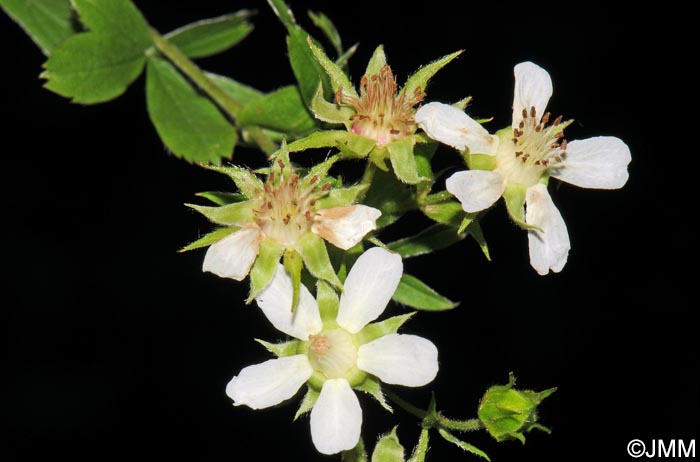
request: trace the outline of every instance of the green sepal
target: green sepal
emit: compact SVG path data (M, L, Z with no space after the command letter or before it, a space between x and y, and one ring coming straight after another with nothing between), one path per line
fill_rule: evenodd
M468 150L463 153L464 159L467 166L472 170L485 170L490 171L494 170L497 166L497 161L496 156L484 154L471 154Z
M416 311L391 317L382 321L371 323L364 327L361 331L356 334L356 338L360 344L365 344L384 336L395 333L410 319L416 314Z
M410 77L409 77L400 94L413 94L419 88L421 92L425 91L428 82L437 72L463 52L462 50L445 56L431 63L420 68Z
M18 23L45 55L49 56L54 47L77 32L73 19L73 12L70 0L0 0L0 5L13 20Z
M426 216L432 220L438 223L456 228L459 227L465 215L465 213L460 203L456 201L451 200L446 202L434 204L424 205L421 209Z
M146 91L148 113L160 137L168 148L177 156L191 162L219 164L222 158L231 158L238 138L234 127L211 100L201 94L169 61L154 56L149 59L147 68Z
M372 455L371 462L404 462L405 460L404 449L400 442L396 433L397 429L396 425L390 432L380 437L376 445Z
M241 202L247 200L246 196L240 193L234 193L215 191L206 191L194 194L198 197L204 198L217 205L221 206L229 204Z
M345 106L338 106L337 104L329 102L325 99L322 85L320 83L311 101L310 108L316 118L322 121L332 124L344 124L348 130L351 125L350 117L354 114L354 110L352 108Z
M467 107L471 102L473 98L472 96L468 96L452 104L452 106L462 111L465 111Z
M335 25L328 16L321 12L308 11L308 15L316 27L322 31L334 48L338 56L343 55L343 49L341 37Z
M302 416L311 411L316 402L319 398L320 392L315 390L311 387L307 387L307 391L294 417L293 421L297 420Z
M335 64L347 71L347 68L349 60L356 52L359 45L359 43L356 43L349 48L336 59Z
M339 307L339 299L337 294L329 284L322 280L317 280L316 287L317 287L316 296L317 301L321 318L324 323L334 322L336 320Z
M293 293L291 310L294 312L298 305L301 280L301 274L303 267L303 262L299 253L292 249L287 249L284 253L283 264L284 268L290 276L292 281Z
M331 189L327 195L317 201L317 207L319 210L328 208L351 205L355 202L357 197L367 189L369 185L360 184L344 188Z
M354 389L360 391L367 393L373 397L384 409L393 414L393 409L388 402L385 397L381 389L381 385L380 381L370 376L369 376L360 384L355 386Z
M341 452L341 462L367 462L368 458L364 443L362 438L360 438L357 445L353 449Z
M402 182L413 185L429 179L422 177L418 174L418 169L413 151L415 144L414 138L405 138L391 143L386 146L387 148L393 169L396 175Z
M386 245L389 249L398 253L405 259L431 253L435 251L443 249L464 239L468 234L464 232L458 233L456 228L439 224L434 224L415 235L397 240Z
M543 430L550 432L546 427L542 427L538 422L537 408L543 400L555 392L557 388L552 388L539 392L528 390L519 390L515 388L515 376L510 372L509 377L509 383L505 385L497 385L489 388L482 398L478 410L479 419L491 436L499 442L515 438L525 444L524 433L533 430Z
M487 260L491 262L490 252L486 241L483 232L482 228L478 220L474 220L468 227L468 234L472 236L479 246Z
M305 176L301 181L301 187L304 188L310 186L312 181L317 185L321 183L326 177L330 169L339 159L339 155L335 155L331 156L324 161L315 165L309 170Z
M264 239L259 246L258 255L250 271L250 293L246 303L251 303L254 298L270 283L278 268L279 261L285 250L284 246L270 239Z
M244 201L217 207L205 206L194 204L184 204L195 210L203 215L212 222L217 224L231 226L242 226L253 221L254 216L253 211L255 204L253 201Z
M251 125L257 126L286 133L290 136L298 136L308 133L316 127L316 122L306 108L299 92L296 86L286 86L263 96L253 101L242 108L237 117L237 123L242 126Z
M238 230L238 227L223 227L215 230L205 235L193 242L182 248L177 252L185 252L204 247L207 247L219 241Z
M252 172L245 168L234 166L205 166L205 168L221 173L231 178L240 192L250 199L262 194L264 190L264 183Z
M315 132L305 137L288 144L287 149L288 147L289 152L296 152L309 149L322 148L331 148L335 147L339 141L342 142L348 138L349 132L338 130L330 130L324 131Z
M285 357L292 356L297 354L298 348L300 341L298 340L292 340L284 342L277 343L273 343L269 342L259 339L253 339L258 343L264 347L273 354L277 357Z
M476 216L476 214L466 213L463 218L457 230L457 233L460 234L466 231L469 227L474 221Z
M342 139L339 139L335 146L345 155L350 158L365 158L371 153L375 151L376 141L372 139L361 136L351 132L346 132L346 136Z
M415 447L411 456L408 460L408 462L425 462L425 461L429 447L429 429L423 428L421 431L417 445Z
M452 434L446 430L442 428L438 428L439 434L447 441L454 444L463 450L470 453L483 458L489 461L491 460L486 453L473 445L469 443L463 441L456 437Z
M517 225L523 229L528 230L536 230L543 231L539 227L525 223L525 212L524 208L526 198L527 188L518 183L509 183L506 186L503 196L509 216L514 222Z
M327 247L333 267L338 269L337 274L341 282L344 284L348 273L348 269L351 268L359 257L364 251L363 241L361 241L351 248L347 250L340 249L332 245Z
M253 25L247 20L255 13L249 10L242 10L235 13L201 20L185 25L163 36L187 56L191 58L201 58L211 56L222 52L234 46L247 37L253 30Z
M219 88L239 102L242 105L246 105L264 96L264 94L251 86L241 83L228 77L208 72L205 72L206 76L216 84Z
M323 50L309 37L307 40L313 55L326 72L330 80L331 86L334 93L340 90L349 95L354 97L358 97L357 93L345 72L327 56Z
M458 306L460 302L454 302L441 295L420 280L408 274L404 273L394 294L392 299L397 302L415 309L426 311L443 311L452 309Z
M365 76L370 76L379 74L380 70L387 64L387 61L383 45L379 45L374 51L369 61L365 71Z
M323 239L315 233L308 232L296 243L296 250L301 254L306 268L312 275L318 279L322 279L328 282L338 289L342 289L342 285L333 268Z

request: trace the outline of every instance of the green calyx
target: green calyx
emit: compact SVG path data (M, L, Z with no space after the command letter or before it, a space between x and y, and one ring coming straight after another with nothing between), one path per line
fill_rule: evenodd
M542 401L556 391L556 387L539 392L528 390L519 390L515 388L515 378L511 372L508 385L499 385L491 387L484 395L481 400L478 411L479 419L490 435L500 442L511 439L516 439L524 443L525 439L524 433L537 429L548 432L547 428L539 424L537 410Z

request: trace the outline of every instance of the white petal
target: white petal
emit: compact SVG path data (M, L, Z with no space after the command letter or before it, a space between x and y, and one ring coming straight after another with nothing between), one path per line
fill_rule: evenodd
M497 172L481 170L472 170L468 171L461 171L454 174L446 180L446 189L460 201L464 210L471 213L483 210L491 206L502 196L505 189L505 182L502 176Z
M254 409L261 409L276 405L294 396L299 389L313 374L313 369L306 355L297 355L269 360L259 364L246 367L227 384L226 391L227 395L234 401L234 406L246 405Z
M340 378L325 381L320 394L310 414L310 421L312 440L317 450L324 454L335 454L344 450L349 450L355 447L359 441L362 421L362 411L357 397L345 379Z
M420 107L415 116L416 123L424 130L429 137L433 139L462 151L468 148L472 154L485 154L494 155L498 146L498 137L489 134L482 125L475 121L461 110L446 104L433 102Z
M549 271L560 272L566 263L570 247L570 243L566 225L559 211L553 203L545 185L538 184L529 188L526 193L526 214L525 219L526 223L539 227L543 232L536 230L528 231L530 262L534 269L541 275L546 275Z
M365 235L376 228L376 220L381 216L381 212L377 209L363 205L353 205L349 206L343 206L324 209L317 212L312 227L312 231L331 243L336 246L344 250L348 250L362 240Z
M418 336L397 334L389 334L361 346L358 350L358 357L357 364L358 368L376 376L384 383L414 387L426 385L434 379L438 371L438 352L436 346L428 340Z
M205 256L203 264L203 271L211 272L221 277L231 278L238 281L243 280L248 274L252 265L258 254L260 241L262 240L262 235L260 229L254 226L246 226L217 242L209 247Z
M314 334L320 332L322 328L322 322L317 302L304 285L300 284L299 300L296 310L292 312L293 286L291 278L282 265L278 263L278 267L272 280L268 286L256 296L256 301L264 314L276 329L289 335L302 340L308 340L310 334Z
M553 87L551 78L547 71L532 62L524 62L514 66L515 83L512 124L513 127L517 127L522 119L522 113L525 109L529 118L530 116L531 107L535 108L538 121L544 115L547 104L553 93Z
M565 160L551 171L551 175L558 179L584 188L603 189L617 189L623 187L629 176L627 167L631 160L631 154L627 145L620 138L600 136L583 140L578 140L568 143Z
M344 284L344 290L341 296L337 321L339 325L352 333L357 333L368 323L377 318L384 310L397 288L403 272L403 266L401 258L398 254L390 252L379 247L374 247L363 253L357 260L351 269Z

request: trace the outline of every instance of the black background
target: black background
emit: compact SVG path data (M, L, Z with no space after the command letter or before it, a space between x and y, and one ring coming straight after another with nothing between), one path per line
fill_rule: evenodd
M566 185L550 190L568 225L573 247L563 273L540 278L528 265L526 234L510 224L501 205L482 221L494 261L487 263L472 240L430 256L404 262L407 269L463 305L445 314L420 314L404 331L432 338L441 353L441 370L434 384L440 408L453 417L473 417L482 392L514 371L525 388L560 387L542 408L542 421L553 429L552 435L530 434L524 448L517 442L498 444L482 433L469 440L488 452L493 460L628 459L625 448L631 438L696 438L698 409L696 325L691 319L690 297L696 290L693 190L697 183L696 84L687 63L670 52L692 48L688 14L673 8L616 12L604 5L585 3L568 10L564 4L503 5L492 2L428 2L413 8L402 2L312 2L293 2L299 20L311 30L305 9L325 10L338 24L346 44L362 42L351 69L358 77L376 44L383 43L399 82L420 65L462 47L466 52L433 79L427 99L450 102L473 94L472 115L495 117L494 129L510 123L513 64L532 59L551 73L556 90L549 109L578 120L566 133L570 139L612 134L629 143L633 157L628 184L621 191L590 191ZM322 460L311 444L307 419L291 424L296 404L263 411L232 407L224 386L242 367L270 358L251 338L279 339L255 307L242 305L247 286L200 272L203 251L177 255L177 249L211 228L183 205L198 191L231 188L225 179L168 155L147 118L142 78L115 102L82 108L41 88L38 76L44 56L4 14L0 20L2 55L2 113L6 118L0 129L4 286L0 313L6 377L2 381L3 460L34 460L41 456L69 456L75 460L148 457L157 460L179 457L195 460L247 460L246 451L255 448L257 460ZM191 21L244 8L257 8L256 31L241 45L200 65L269 91L294 80L285 59L284 32L264 2L136 2L154 26L164 32ZM419 422L399 410L392 417L367 398L362 398L367 441L400 421L399 433L406 447L414 445ZM429 460L474 460L447 443L433 438ZM414 216L399 224L390 236L406 235L423 222ZM258 152L239 149L235 162L260 164ZM427 403L428 390L404 392L418 403ZM457 155L445 148L440 162L457 166Z

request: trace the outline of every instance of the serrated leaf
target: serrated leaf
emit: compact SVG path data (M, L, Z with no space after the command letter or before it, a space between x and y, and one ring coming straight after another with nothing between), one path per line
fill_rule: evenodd
M469 233L464 233L458 234L456 228L439 224L435 224L413 236L407 237L387 244L388 248L398 253L404 258L409 258L427 254L450 246L464 239Z
M242 105L246 105L264 96L264 94L251 86L241 83L228 77L212 73L205 72L206 76L221 88L221 89L232 97Z
M352 449L348 451L343 451L341 455L341 462L367 462L368 457L367 453L365 449L364 443L361 437L357 445Z
M177 156L191 162L213 163L218 164L224 158L231 158L237 138L235 129L210 100L199 93L169 62L157 57L153 57L148 61L146 89L147 104L149 115L159 135L167 147Z
M462 53L462 51L459 51L443 57L429 64L422 67L409 78L400 93L411 95L418 89L425 91L428 82L438 71Z
M396 433L397 427L394 427L391 432L384 435L379 439L373 452L371 462L404 462L405 458L404 449L400 442Z
M246 20L254 14L248 10L242 10L235 13L202 20L186 25L167 34L165 38L180 49L185 55L191 58L200 58L214 55L222 52L234 46L248 36L253 31L253 25Z
M231 234L239 229L238 227L227 227L221 228L209 233L179 250L179 252L185 252L204 247L207 247L217 242L227 236Z
M133 49L130 41L120 35L88 32L71 36L54 49L44 66L46 70L40 76L47 80L44 87L77 103L92 104L108 101L121 95L140 74L146 61L143 49Z
M279 261L283 254L285 249L282 245L270 239L264 239L259 246L258 255L250 271L250 293L246 302L249 303L271 282L279 266Z
M330 42L336 51L337 56L341 56L343 53L342 41L339 32L334 24L328 16L321 12L317 12L309 11L308 14L315 26L319 28Z
M206 191L195 194L197 197L201 197L208 200L213 203L220 206L240 202L247 200L247 199L243 194L239 193L233 193L214 191Z
M320 392L316 391L310 387L307 387L307 392L304 397L295 415L293 420L296 421L302 416L310 411L313 407L318 399Z
M267 0L275 13L286 28L288 33L287 39L286 39L290 63L298 85L301 96L306 106L309 107L314 94L320 82L322 83L324 89L330 89L330 83L326 74L321 66L314 57L308 45L307 40L309 34L297 25L292 12L283 0Z
M456 437L444 429L441 428L437 430L441 436L447 441L454 444L459 447L465 451L483 458L489 461L491 460L486 453L473 445L465 442Z
M413 316L415 312L395 316L385 320L369 324L362 329L357 335L358 337L358 341L362 344L368 343L376 339L386 335L397 333L398 329Z
M287 86L259 98L244 106L237 118L237 123L242 126L249 125L254 125L287 133L293 136L303 135L316 128L316 122L306 108L296 87L292 86Z
M90 31L94 32L120 36L131 43L131 49L145 51L151 44L149 26L144 17L131 0L72 0L73 5L77 11L81 21Z
M253 210L256 204L251 201L244 201L216 207L198 205L196 204L185 204L189 207L195 210L203 215L212 222L217 224L231 226L242 226L253 221Z
M392 298L397 302L419 310L430 311L443 311L455 308L459 303L453 302L440 294L418 279L408 274L404 273L397 289Z
M366 205L379 209L382 213L381 217L377 220L377 227L382 228L392 223L409 211L417 208L417 204L411 188L400 182L393 174L380 171L377 171L363 202Z
M259 339L253 339L260 344L273 354L278 357L284 357L289 356L296 355L298 350L299 342L298 340L292 340L284 342L277 343L273 343L269 342Z
M27 34L47 57L51 53L52 49L64 40L77 32L74 26L72 9L70 0L0 0L0 5L5 11Z
M386 399L381 389L381 383L377 380L371 377L367 377L363 383L359 385L354 387L354 389L370 394L384 409L393 414L393 410L392 408Z

